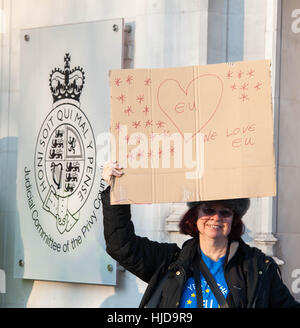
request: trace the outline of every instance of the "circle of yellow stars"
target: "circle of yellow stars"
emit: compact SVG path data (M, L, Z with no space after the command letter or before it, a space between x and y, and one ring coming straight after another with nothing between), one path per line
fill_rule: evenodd
M188 298L187 303L189 306L192 302L192 300L190 299L189 300ZM197 294L193 293L192 292L191 297L195 298L197 296L195 295ZM204 291L207 293L209 293L210 290L208 288Z

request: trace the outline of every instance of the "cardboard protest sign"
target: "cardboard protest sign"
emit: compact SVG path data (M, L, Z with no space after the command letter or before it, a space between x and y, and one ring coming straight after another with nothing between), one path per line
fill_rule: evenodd
M178 202L232 198L272 196L276 195L274 149L273 144L273 123L270 66L270 61L262 60L200 66L154 69L127 69L110 71L111 108L111 154L124 168L125 175L119 179L115 179L111 194L112 204L139 203Z

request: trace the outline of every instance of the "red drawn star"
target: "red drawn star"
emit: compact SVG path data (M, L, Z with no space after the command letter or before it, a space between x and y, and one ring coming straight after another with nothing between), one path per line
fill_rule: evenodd
M171 145L170 150L171 155L173 155L175 151L175 149L173 145L172 147Z
M146 78L144 82L145 87L146 86L149 86L150 85L152 81L151 82L151 78Z
M248 83L243 83L243 84L240 89L246 91L244 90L248 90Z
M147 120L145 123L145 128L153 126L152 125L152 120Z
M117 79L116 77L114 82L117 87L119 87L121 83L122 83L121 78L117 77Z
M119 101L121 101L122 105L124 103L126 96L123 94L122 94L119 96L115 98Z
M257 91L260 90L261 90L262 83L258 82L257 83L254 87Z
M152 152L150 150L147 155L148 155L148 158L151 158L152 154Z
M141 122L139 121L133 121L132 124L133 127L136 128L140 127L141 126Z
M161 158L162 154L163 153L161 147L158 152L159 158Z
M243 93L240 98L243 102L247 100L249 100L248 95L244 93Z
M130 137L131 136L127 135L123 138L125 139L127 144L128 144Z
M129 85L132 84L133 80L133 76L132 75L128 75L126 81Z
M233 75L233 74L234 73L229 70L226 76L228 78L226 79L231 79Z
M165 123L164 122L159 120L159 121L156 122L156 126L159 128L160 128L164 127Z
M240 79L244 73L241 71L239 71L238 74L238 78Z
M128 106L124 111L124 113L128 115L128 116L133 113L132 107L130 106Z
M143 113L144 112L146 116L149 112L150 110L150 109L147 105L144 107Z
M120 130L120 122L116 122L118 123L115 123L115 130L117 130L119 134Z
M136 155L137 158L139 159L143 157L144 156L144 152L141 150L139 150Z
M229 87L233 90L231 91L233 91L237 89L235 82L234 84Z
M144 95L140 95L138 96L137 97L137 103L138 101L140 105L144 100Z
M254 75L255 70L251 69L250 69L247 74L249 78L253 77Z

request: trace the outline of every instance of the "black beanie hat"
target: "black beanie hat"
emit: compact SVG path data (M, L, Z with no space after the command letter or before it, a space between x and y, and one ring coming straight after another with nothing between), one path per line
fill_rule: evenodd
M201 201L187 202L187 206L190 208L204 204L216 203L220 203L224 206L229 208L230 209L235 213L241 217L244 216L248 209L250 205L250 199L248 198L240 198L236 199L227 199L219 200Z

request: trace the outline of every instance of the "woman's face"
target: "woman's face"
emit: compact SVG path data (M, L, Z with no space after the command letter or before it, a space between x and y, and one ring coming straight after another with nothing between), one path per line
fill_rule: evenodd
M213 203L209 204L202 204L199 208L199 214L197 222L197 226L201 239L201 235L214 239L222 239L227 238L231 230L233 215L234 214L232 210L223 206L222 204L218 203Z

